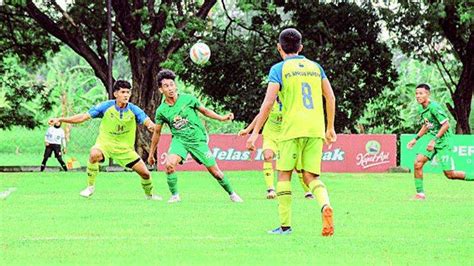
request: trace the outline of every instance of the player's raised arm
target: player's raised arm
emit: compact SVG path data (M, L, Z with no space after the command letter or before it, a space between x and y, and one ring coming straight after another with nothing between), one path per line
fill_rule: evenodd
M229 121L233 120L234 116L233 113L231 113L224 115L220 115L209 109L201 105L197 107L197 109L198 111L205 116L219 121Z
M67 117L53 118L49 120L49 123L53 123L54 124L58 122L70 123L75 124L81 123L90 119L91 117L92 116L88 113L82 113L84 114L79 114L69 117Z
M266 120L267 120L277 96L280 89L280 84L271 82L268 85L267 90L264 101L261 106L259 114L257 116L256 122L251 135L247 141L247 146L246 144L247 149L252 151L255 150L255 142L262 127Z
M155 124L150 146L149 157L148 155L148 160L147 160L150 165L154 165L156 161L155 158L155 157L157 146L159 142L160 136L161 134L162 124Z
M336 141L337 136L335 132L334 126L335 114L335 96L330 83L328 79L324 78L322 81L322 92L324 97L326 101L326 115L327 125L326 132L325 136L327 145L328 144L333 143Z

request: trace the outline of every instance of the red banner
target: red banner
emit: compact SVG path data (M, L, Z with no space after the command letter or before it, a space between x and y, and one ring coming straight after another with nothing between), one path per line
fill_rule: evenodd
M385 172L390 168L396 166L396 135L373 135L339 134L336 142L329 147L325 145L323 149L322 164L322 171L327 172ZM255 152L250 152L245 149L245 144L248 137L239 137L235 135L210 135L209 147L221 170L262 170L263 150L260 148ZM160 170L164 170L167 153L171 139L171 135L162 135L158 147L158 166ZM204 166L199 165L189 154L183 165L178 166L178 170L206 170ZM257 140L256 146L261 147L262 142L261 137Z

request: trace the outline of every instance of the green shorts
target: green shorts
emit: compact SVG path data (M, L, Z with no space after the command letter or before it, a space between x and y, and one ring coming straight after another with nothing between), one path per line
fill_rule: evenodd
M206 167L210 167L215 165L216 163L215 159L206 142L187 143L180 140L176 138L172 138L172 140L169 149L168 154L174 154L180 156L182 159L181 164L186 160L188 152L199 164L203 164Z
M129 168L133 167L133 165L141 159L139 155L137 153L133 148L124 148L118 149L115 147L97 142L96 143L92 148L99 149L103 154L105 158L110 158L114 160L114 162L118 163L120 166Z
M279 158L276 165L277 170L282 171L303 170L315 174L320 175L321 171L321 166L323 143L323 139L321 138L299 137L301 138L292 139L280 142L278 146L279 148Z
M452 150L450 145L446 145L441 147L436 147L431 151L427 151L425 147L418 152L418 154L420 154L426 157L430 160L434 160L433 159L436 154L436 160L435 162L439 164L441 166L442 170L447 171L455 170L455 166L452 154Z

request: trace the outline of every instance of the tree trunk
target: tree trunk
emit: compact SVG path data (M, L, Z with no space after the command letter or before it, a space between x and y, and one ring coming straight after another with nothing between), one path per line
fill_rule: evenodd
M156 77L160 69L159 64L162 62L153 61L150 56L138 60L142 63L132 64L132 74L133 84L131 102L140 107L150 118L154 122L155 112L161 100L161 94L158 89L158 85ZM137 126L136 143L136 152L146 161L148 154L152 134L143 126Z
M470 62L470 65L464 65L460 80L452 97L454 104L454 108L448 107L450 112L455 118L457 122L456 129L456 134L471 134L469 119L471 110L471 105L474 83L474 62ZM470 61L474 61L474 57L472 57Z

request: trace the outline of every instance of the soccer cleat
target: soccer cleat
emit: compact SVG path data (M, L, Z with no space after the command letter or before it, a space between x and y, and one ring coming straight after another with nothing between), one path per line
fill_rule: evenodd
M95 187L93 186L87 186L85 189L80 192L80 196L88 198L93 195L94 191L95 191Z
M145 195L145 199L149 200L160 201L162 200L162 197L158 195L154 194L150 195Z
M292 231L291 227L285 230L284 230L280 227L279 227L275 229L267 232L268 234L279 235L288 235L292 233Z
M266 198L269 199L273 199L277 197L275 196L277 196L275 191L273 189L269 189L268 191L267 189L267 193Z
M327 205L323 208L322 215L322 236L332 236L334 233L333 212L333 209L328 205Z
M306 192L308 193L305 193L304 197L307 199L311 200L315 199L314 195L310 192Z
M426 198L425 194L423 193L417 193L413 198L413 200L425 200Z
M172 195L168 201L168 203L176 203L181 201L179 194L174 194L176 195Z
M240 197L239 195L234 192L231 194L230 193L230 197L231 201L236 202L243 202L243 201Z

